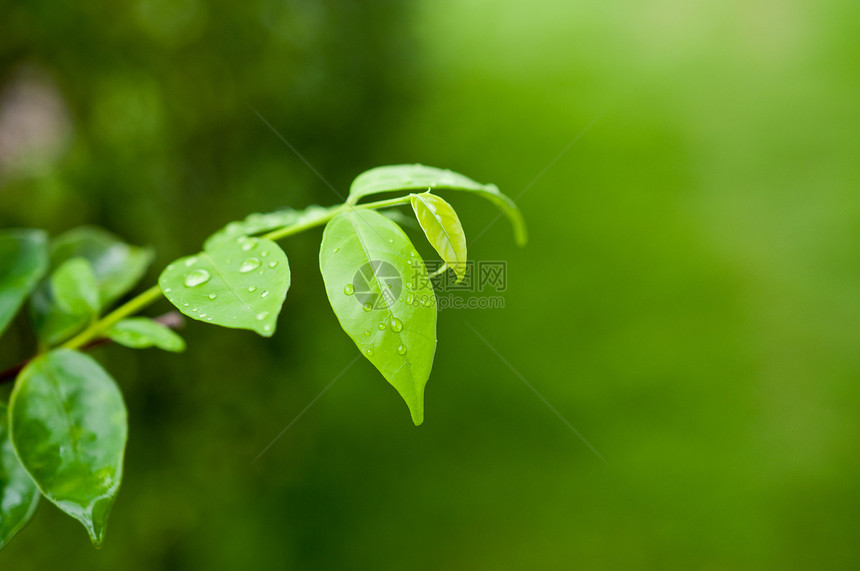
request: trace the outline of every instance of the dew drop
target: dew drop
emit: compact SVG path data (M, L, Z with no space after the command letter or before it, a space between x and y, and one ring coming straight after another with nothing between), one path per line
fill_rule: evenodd
M203 318L207 317L207 314L206 313L202 313L201 312L200 317Z
M211 295L210 293L208 297L211 301L212 300L216 299L217 295L218 294L213 293Z
M242 244L241 249L243 251L248 251L256 247L256 241L252 241L248 240Z
M344 294L347 295L353 295L355 290L353 285L351 284L347 284L344 288Z
M389 243L393 244L394 242L394 240L392 239L387 240L389 241Z
M373 350L369 348L365 350L365 354L368 356L372 356L373 354Z
M265 250L267 251L262 251L260 255L262 256L260 257L267 257L269 255L269 251Z
M365 303L363 306L363 310L366 312L368 312L372 310L372 304L368 303Z
M265 326L264 324L263 330L266 332L270 332L271 330L271 325L266 324Z
M188 303L183 303L183 307L188 307L191 305Z
M340 248L335 248L331 251L334 253L335 253L339 252Z
M269 313L264 311L264 312L259 313L256 315L256 319L259 321L265 320L267 316L268 318Z
M270 268L274 268L278 266L278 262L277 261L273 261L268 264L269 269Z
M368 330L364 330L364 332L363 332L366 337L369 337L371 334L372 333Z
M195 287L203 284L209 281L211 276L208 271L201 269L191 270L185 277L184 282L185 287Z
M412 282L408 282L407 281L406 286L411 289L412 287L413 289L413 285Z
M381 332L382 331L386 329L386 325L383 321L378 324L378 328Z
M198 258L196 257L190 257L184 263L186 267L189 267L193 265L197 262Z
M403 327L403 324L401 320L395 317L391 319L390 323L390 327L394 332L398 332L402 331Z
M164 291L165 293L169 293L173 290L170 288L165 288Z
M264 290L261 294L261 297L264 298L268 296L269 292L268 290Z
M257 287L255 286L250 286L246 289L249 290L247 291L252 293L257 290Z
M405 355L407 351L407 350L406 346L401 344L401 345L398 346L397 350L398 354L403 355Z
M191 310L192 312L196 312L199 311L199 308L195 307L192 307Z
M407 304L409 305L413 304L415 298L414 294L410 292L407 296L406 301Z
M239 273L248 273L258 268L262 264L258 258L249 258L242 262L239 268Z

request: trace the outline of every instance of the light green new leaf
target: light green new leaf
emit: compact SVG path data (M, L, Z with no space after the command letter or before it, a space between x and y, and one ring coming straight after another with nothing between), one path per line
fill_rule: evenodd
M143 348L156 347L166 351L181 352L185 350L185 342L178 334L164 325L145 317L134 317L122 320L112 326L106 333L107 337L119 344L131 348Z
M26 297L33 289L48 268L47 235L43 231L26 229L0 230L0 333L2 333L17 312Z
M6 406L0 402L0 549L10 541L27 523L37 507L40 495L38 488L21 463L16 454L9 438L7 411Z
M481 184L463 175L451 171L417 164L413 165L394 165L378 167L367 171L358 176L351 185L348 202L353 205L365 196L384 192L408 190L446 189L471 192L490 200L502 211L512 224L517 244L523 246L527 241L526 226L519 210L512 200L500 192L494 184Z
M439 197L428 193L410 195L411 204L420 225L429 242L448 266L452 268L456 275L458 284L465 276L467 265L467 249L464 231L457 215L451 205Z
M76 257L65 261L54 271L50 278L53 296L60 308L69 314L91 316L98 314L99 310L99 293L98 284L89 261L82 257Z
M408 238L399 226L381 214L370 210L354 210L338 214L326 225L320 251L320 265L329 301L342 327L362 353L400 394L408 406L414 423L418 425L424 421L423 401L424 389L432 367L436 344L436 300L424 264Z
M99 306L105 308L131 289L143 275L153 258L152 250L128 245L109 232L96 227L79 227L56 238L52 243L51 268L55 269L70 258L83 257L89 261L99 287ZM43 343L55 344L69 337L88 323L88 316L69 313L58 306L51 290L50 280L45 279L35 290L31 299L30 312L38 335Z
M127 413L119 390L112 378L90 357L74 350L60 349L38 356L26 366L17 379L10 401L9 416L11 439L18 457L45 497L84 525L94 545L99 546L103 540L108 516L121 482L123 458L127 436Z
M247 216L244 220L231 222L216 232L207 239L204 245L204 250L208 250L217 244L235 239L242 236L254 236L284 227L309 221L327 212L327 209L317 205L312 205L302 210L285 209L268 213L254 213Z
M159 278L159 286L165 295L183 314L194 319L226 327L248 329L267 337L274 333L277 317L285 300L290 284L290 270L287 257L277 244L267 239L240 236L235 239L217 243L197 255L181 258L168 265Z

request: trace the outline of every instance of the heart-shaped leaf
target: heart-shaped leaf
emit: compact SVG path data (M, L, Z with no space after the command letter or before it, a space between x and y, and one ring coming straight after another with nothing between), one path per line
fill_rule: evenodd
M21 462L44 495L61 509L82 523L96 546L102 543L109 513L121 483L123 458L127 436L127 414L120 391L113 380L98 363L88 356L73 350L58 349L37 357L28 364L17 378L10 402L9 413L11 440Z
M26 297L33 289L48 268L47 235L40 230L18 229L0 231L0 333L2 333L17 312Z
M185 342L178 334L164 325L148 318L142 317L134 317L122 320L112 326L106 333L107 337L119 344L127 347L139 349L152 347L156 347L166 351L181 352L185 350Z
M287 257L277 244L267 239L240 236L239 238L216 243L199 254L179 259L168 265L159 278L159 285L167 298L185 315L200 321L232 328L249 329L267 337L274 333L277 317L285 300L290 284L290 270Z
M458 283L465 277L467 266L467 249L464 231L457 215L452 206L439 197L428 193L410 195L412 208L427 239L443 260L456 274Z
M358 176L352 183L348 200L349 204L355 204L362 198L369 195L385 192L408 190L448 189L474 193L489 200L499 207L512 224L517 244L524 245L527 240L526 226L519 210L512 200L500 192L494 184L481 184L463 175L448 170L417 164L383 166L368 170Z
M7 411L6 406L0 402L0 548L10 541L19 530L28 522L35 510L41 495L36 485L23 466L17 456L9 438Z
M398 225L375 211L357 209L339 214L326 225L320 251L320 265L329 301L342 327L363 354L399 393L409 407L413 421L417 426L423 422L423 394L432 366L436 344L436 301L426 268L409 239Z
M99 293L98 284L89 261L82 257L76 257L65 261L55 270L50 279L53 295L60 308L65 312L75 315L93 316L99 313Z

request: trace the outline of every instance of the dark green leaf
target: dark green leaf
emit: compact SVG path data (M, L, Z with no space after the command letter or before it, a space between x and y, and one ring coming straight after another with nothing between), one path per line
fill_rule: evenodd
M518 208L512 200L500 192L494 184L482 184L460 174L445 170L418 164L412 165L393 165L374 168L363 173L354 180L350 189L349 203L354 204L363 197L373 194L391 191L441 189L457 190L475 193L493 202L507 217L513 226L517 244L524 245L527 240L526 227Z
M386 217L373 211L357 209L337 215L325 227L320 253L320 265L329 301L342 327L362 353L400 394L410 410L415 425L423 423L423 401L424 389L432 367L436 344L436 300L424 264L402 229Z
M242 236L253 236L307 221L326 213L327 209L316 205L312 205L302 210L285 209L268 213L254 213L247 216L244 220L231 222L209 237L204 244L204 250L210 249L217 244L235 239Z
M93 316L99 313L99 295L98 284L89 261L85 258L76 257L65 261L54 271L50 278L53 296L60 308L67 313L75 315Z
M107 337L117 343L130 348L143 348L156 347L166 351L181 352L185 350L185 342L180 336L169 328L153 320L143 317L135 317L122 320L112 326L107 332Z
M15 452L9 437L7 413L7 409L4 404L0 404L0 548L10 541L18 531L25 526L34 512L41 495L36 485L22 465Z
M90 357L73 350L59 349L39 356L28 364L17 379L10 403L10 428L12 441L19 458L44 495L64 511L82 523L96 546L102 543L109 512L121 483L123 458L127 434L127 414L120 392L112 378Z
M65 261L78 256L89 260L99 286L100 307L107 307L132 288L144 274L153 257L152 252L148 249L128 245L106 231L92 227L81 227L63 234L53 241L51 257L51 268L56 269ZM43 343L53 345L65 339L86 325L88 317L64 312L58 305L52 294L49 280L43 280L32 296L31 305L31 314L38 334Z
M44 274L48 266L47 235L40 230L20 229L0 231L0 333L2 333L17 312L26 297Z
M464 231L457 215L452 206L439 197L428 193L410 195L412 207L421 227L430 243L444 261L456 274L458 284L465 276L467 265L467 249Z
M226 327L248 329L267 337L274 333L277 317L285 300L290 284L290 272L287 257L277 244L267 239L242 237L217 243L200 254L179 259L167 266L159 278L159 285L167 298L184 314L194 319Z

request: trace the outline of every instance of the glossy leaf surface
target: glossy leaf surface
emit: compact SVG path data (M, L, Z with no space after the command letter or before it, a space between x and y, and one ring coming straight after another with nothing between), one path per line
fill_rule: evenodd
M0 334L4 331L26 298L47 270L48 264L47 235L40 230L20 229L0 230Z
M467 265L467 248L465 235L458 217L451 205L439 197L428 193L410 195L412 208L427 239L443 260L456 274L458 284L465 276Z
M342 327L362 353L400 394L410 410L415 425L423 423L423 394L432 366L436 344L436 306L434 293L423 262L402 229L383 215L370 210L354 210L339 214L328 223L324 231L320 254L320 265L329 301Z
M197 255L181 258L167 266L159 278L159 285L167 298L186 316L208 323L234 328L248 329L267 337L274 333L277 317L285 300L290 284L290 270L287 257L277 244L267 239L240 236L239 238L217 243Z
M374 168L363 173L354 180L350 189L349 203L353 204L365 196L385 192L402 190L421 191L432 189L446 189L464 191L474 193L491 201L502 211L512 224L517 244L524 245L527 240L526 227L520 211L512 200L500 192L494 184L481 184L463 175L448 170L416 164L410 165L393 165Z
M133 287L141 278L152 260L153 254L149 249L128 245L109 232L96 227L79 227L62 235L53 240L50 259L52 271L71 258L82 257L89 261L98 284L100 307L106 308ZM87 323L88 317L67 312L60 308L54 298L49 280L44 280L33 293L30 308L30 312L39 337L44 343L55 344L75 333Z
M0 548L10 541L19 530L28 522L36 508L41 494L37 487L17 457L9 437L7 411L6 405L0 402Z
M123 459L127 435L127 415L120 391L111 377L90 357L74 350L60 349L38 356L26 366L17 379L9 407L10 429L12 442L22 463L44 495L61 509L82 523L97 547L103 540L108 516L121 482Z
M98 284L89 261L85 258L76 257L65 261L58 267L50 277L50 281L53 295L57 303L62 310L70 314L90 316L98 314L99 308L99 293Z
M139 349L152 347L156 347L166 351L181 352L185 350L185 342L180 336L168 327L148 318L142 317L134 317L122 320L112 326L107 332L107 337L119 344L127 347Z

